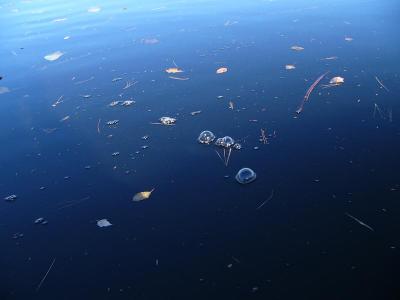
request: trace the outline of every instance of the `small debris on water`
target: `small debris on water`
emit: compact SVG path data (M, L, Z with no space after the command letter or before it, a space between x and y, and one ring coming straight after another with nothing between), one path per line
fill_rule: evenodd
M101 11L101 7L97 7L99 6L95 7L90 7L87 11L90 13L97 13Z
M106 124L110 126L117 125L119 122L119 120L109 120L111 121L107 121Z
M227 72L228 70L228 68L226 67L220 67L222 68L218 68L216 71L216 74L222 74Z
M173 68L169 68L164 71L169 74L182 73L183 71L182 69L175 67L171 67Z
M137 202L145 200L149 198L154 190L155 190L155 188L151 189L153 190L140 192L134 195L132 200L135 202Z
M108 227L112 225L107 219L102 219L97 221L97 226L100 227Z
M108 105L111 107L113 107L118 105L123 101L113 101Z
M292 45L290 49L296 51L300 51L304 50L304 47L299 46L295 45L293 47Z
M4 94L10 92L10 89L8 87L0 86L0 94Z
M61 119L60 118L60 122L63 122L68 120L69 118L70 120L70 116L68 115L66 116Z
M190 113L193 117L194 116L201 113L201 110L197 111L194 111Z
M13 238L12 236L13 239L18 239L24 237L24 234L22 233L17 233L13 234Z
M135 101L131 100L126 100L122 102L121 105L122 106L129 106L135 103Z
M13 194L5 197L4 198L5 201L12 202L16 200L17 199L17 195Z
M176 118L168 117L162 117L158 120L162 123L160 124L167 125L174 125L176 122Z
M47 223L49 222L42 217L39 217L41 218L36 218L38 219L34 220L34 224L38 224L43 225L49 224Z
M51 53L45 56L44 55L44 59L50 61L54 61L58 59L63 55L64 55L64 53L60 51L56 51L56 52Z

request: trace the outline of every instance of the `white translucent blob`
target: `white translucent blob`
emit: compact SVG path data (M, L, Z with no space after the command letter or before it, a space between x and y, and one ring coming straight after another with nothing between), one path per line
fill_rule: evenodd
M176 123L176 119L171 117L162 117L158 120L164 125L172 125Z
M58 59L63 55L64 55L64 53L60 51L56 51L56 52L51 53L45 56L44 55L44 59L48 60L49 61L54 61Z
M256 174L252 169L248 168L241 168L235 177L237 181L242 184L246 184L252 182L256 179Z
M107 219L102 219L97 221L97 226L100 227L108 227L112 225Z
M97 13L101 11L101 7L90 7L88 10L89 13Z
M208 144L212 143L215 139L215 135L210 131L205 130L207 131L202 131L199 136L197 140L199 141L197 142L204 144Z

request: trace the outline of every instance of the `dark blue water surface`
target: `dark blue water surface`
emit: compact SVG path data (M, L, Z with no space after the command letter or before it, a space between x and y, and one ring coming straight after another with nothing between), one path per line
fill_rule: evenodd
M396 0L374 0L178 1L27 1L2 1L0 5L0 192L0 299L341 299L400 299L400 174L400 100L399 95L400 3ZM218 146L198 144L197 137L202 130L210 130L218 137L229 135L241 143L242 150L233 150L226 167L215 151L224 154ZM239 185L234 176L244 166L257 172L257 179L247 185ZM295 114L307 90L318 77L329 72L314 89L300 114ZM138 202L131 201L134 194L154 189L150 199ZM177 118L174 126L155 125L162 116ZM325 87L334 76L344 77L344 84ZM135 100L131 106L109 106L111 101ZM48 61L43 57L57 51L64 53L58 60ZM113 226L97 227L97 221L106 218ZM169 74L164 70L175 67L182 69L183 73ZM39 216L48 221L47 225L33 224ZM261 129L266 133L267 144L260 142ZM229 68L227 73L215 74L219 67ZM2 199L14 194L18 197L14 202ZM120 120L116 126L107 126L109 120ZM302 46L304 51L291 50L291 46ZM285 70L287 64L295 65L295 69ZM135 84L124 89L128 81Z

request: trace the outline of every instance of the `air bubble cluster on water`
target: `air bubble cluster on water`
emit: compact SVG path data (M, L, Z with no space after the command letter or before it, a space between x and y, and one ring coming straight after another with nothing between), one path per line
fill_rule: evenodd
M207 131L202 131L199 136L197 140L199 141L197 142L204 144L208 144L212 143L215 139L215 135L210 131L206 130Z
M238 150L242 148L241 144L235 142L233 138L229 136L225 136L217 139L216 140L214 144L221 147L228 148L232 148ZM206 130L207 131L202 131L197 139L199 143L206 144L211 144L215 139L216 138L214 134L210 131Z
M244 168L240 169L235 177L235 178L239 183L243 184L247 184L253 182L256 178L256 174L252 169L248 168Z

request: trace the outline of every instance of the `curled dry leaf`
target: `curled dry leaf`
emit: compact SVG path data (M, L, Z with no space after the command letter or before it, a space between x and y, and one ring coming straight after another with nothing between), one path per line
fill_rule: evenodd
M220 67L222 68L218 68L216 71L216 74L222 74L227 72L228 70L228 68L224 67Z
M155 188L151 189L153 190L140 192L134 195L132 200L135 202L137 202L145 200L149 198L154 190L155 190Z

